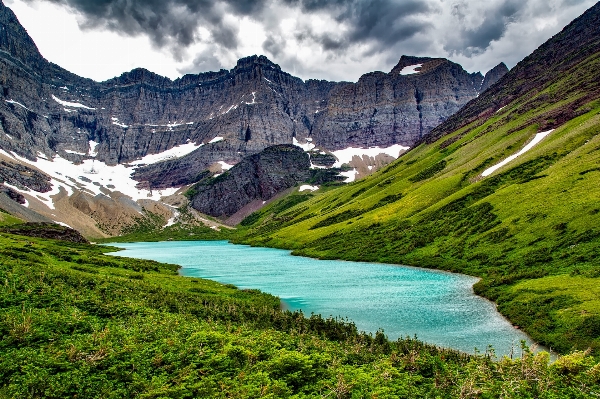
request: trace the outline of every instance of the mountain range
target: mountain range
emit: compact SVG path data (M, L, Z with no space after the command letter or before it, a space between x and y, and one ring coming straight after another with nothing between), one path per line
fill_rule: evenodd
M233 69L184 76L174 81L143 69L136 69L104 82L97 82L77 76L45 60L12 11L2 3L0 7L0 58L2 97L0 104L0 146L4 163L0 167L5 191L25 196L29 209L41 215L33 219L56 220L80 229L88 236L116 235L147 211L156 212L166 219L175 214L172 206L186 201L180 197L161 200L176 193L181 188L226 171L244 159L275 145L298 144L310 152L313 167L323 155L351 148L349 181L373 172L425 137L434 128L507 72L503 63L484 76L479 73L469 74L459 65L445 59L402 56L390 73L374 72L363 75L356 83L315 80L304 81L287 73L264 56L241 58ZM226 212L214 197L191 200L196 208L217 217L229 217L252 201L266 201L279 192L268 189L255 193ZM15 172L15 165L40 178L34 185ZM275 187L286 190L302 181L287 178L288 184ZM241 187L233 186L227 191L240 191ZM311 175L308 167L301 176Z

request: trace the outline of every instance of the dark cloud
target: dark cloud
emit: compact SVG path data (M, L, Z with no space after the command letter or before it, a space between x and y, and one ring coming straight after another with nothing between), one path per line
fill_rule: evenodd
M378 46L385 46L408 38L427 29L429 25L412 18L432 11L425 0L376 0L372 1L354 0L334 0L330 1L316 0L223 0L219 1L201 0L27 0L31 1L46 1L67 6L79 12L85 18L82 24L83 28L106 28L119 33L129 35L147 35L157 47L169 47L179 59L181 53L189 46L199 41L197 34L199 27L205 27L211 34L210 42L230 50L235 50L238 46L238 28L227 23L225 16L250 17L260 23L267 24L263 11L267 5L282 5L301 10L304 14L319 13L326 13L349 29L344 37L336 37L330 34L314 34L308 31L306 35L319 44L324 51L340 52L354 44L368 42ZM266 40L263 47L274 56L280 51L273 39L279 32L268 32L270 37Z
M177 55L194 43L198 42L197 31L200 26L205 28L211 33L211 42L228 49L235 49L238 45L238 30L236 26L231 26L225 19L225 15L244 16L254 16L259 14L265 5L265 0L225 0L218 2L207 0L36 0L50 2L66 6L79 12L85 18L82 24L82 28L105 28L119 33L133 36L140 35L147 35L157 47L168 47Z
M425 15L433 11L424 0L409 0L404 1L380 0L374 1L354 1L336 18L340 22L347 22L351 29L349 40L353 42L360 42L372 40L385 45L402 41L428 28L429 24L418 20L414 17Z
M209 71L218 71L224 67L218 60L215 54L217 52L217 48L213 45L207 48L203 51L197 54L191 64L187 65L184 67L178 69L178 71L181 75L198 73L200 71L204 72Z
M484 52L490 45L494 41L501 39L507 30L509 24L517 20L522 9L527 6L526 2L515 0L503 0L496 4L489 4L489 7L479 16L480 24L474 28L469 28L465 27L466 15L470 15L472 12L469 8L469 4L465 2L454 4L452 10L452 14L457 22L457 31L458 35L452 35L453 39L445 44L444 49L451 54L461 54L470 57Z
M274 34L269 34L265 40L262 44L263 50L270 54L274 57L278 57L284 53L286 42L284 38L280 36L272 35Z

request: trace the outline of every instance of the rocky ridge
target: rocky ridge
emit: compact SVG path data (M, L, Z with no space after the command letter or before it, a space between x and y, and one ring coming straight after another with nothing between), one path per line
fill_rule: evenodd
M483 92L493 85L509 72L508 67L502 62L487 72L481 84L479 91Z
M444 59L403 56L390 73L374 72L363 75L356 83L310 80L304 81L287 73L264 56L241 58L233 69L189 75L172 80L143 69L136 69L104 82L97 82L77 76L44 59L27 33L10 9L0 3L0 150L6 158L17 163L27 160L30 168L36 169L33 161L58 159L86 167L85 176L67 176L63 179L56 174L48 182L54 191L41 188L50 196L58 196L83 213L95 207L125 206L131 214L140 212L140 204L124 204L123 195L138 202L140 198L156 199L176 192L172 188L192 184L206 177L205 171L217 172L271 146L292 143L311 143L321 151L329 152L346 148L383 148L395 145L411 146L477 95L482 81L481 73L469 74L459 65ZM125 165L136 162L135 167L124 170L135 179L139 192L138 198L118 192L109 179L98 179L91 175L97 167ZM366 162L363 173L368 173L381 164L383 158ZM99 222L101 230L116 234L118 225L106 230L106 222ZM153 157L151 161L140 161L143 157L168 153L175 155ZM86 189L81 182L94 183L99 189ZM4 175L12 168L3 166Z

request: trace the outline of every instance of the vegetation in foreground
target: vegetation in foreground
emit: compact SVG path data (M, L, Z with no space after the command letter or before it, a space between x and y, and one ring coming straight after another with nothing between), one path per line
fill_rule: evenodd
M522 358L494 360L491 353L473 356L424 344L414 339L403 339L390 343L381 331L373 336L358 332L352 323L280 310L278 298L252 290L241 290L214 282L177 276L177 266L142 260L105 256L113 248L19 236L3 233L0 239L0 398L119 398L128 397L151 398L235 397L428 398L586 398L600 393L600 363L587 353L575 352L550 365L546 353L533 354L524 348Z

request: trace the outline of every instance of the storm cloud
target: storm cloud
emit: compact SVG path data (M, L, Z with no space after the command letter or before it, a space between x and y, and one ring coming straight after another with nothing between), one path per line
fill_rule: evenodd
M263 53L291 72L305 78L356 79L360 74L374 69L390 70L402 54L451 58L472 71L485 71L502 61L511 67L553 34L593 4L596 0L489 0L484 2L470 0L221 0L22 0L31 3L47 2L57 4L74 12L83 30L110 31L127 36L148 38L155 48L172 55L178 71L186 73L233 67L236 59L254 53Z

